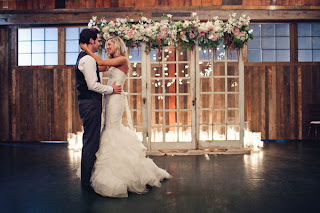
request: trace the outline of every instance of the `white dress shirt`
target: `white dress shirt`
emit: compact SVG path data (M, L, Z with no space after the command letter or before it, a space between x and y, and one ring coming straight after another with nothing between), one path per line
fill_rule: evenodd
M96 62L94 58L89 55L86 55L80 59L78 66L78 68L83 74L85 78L86 83L89 90L102 94L112 94L113 92L113 87L108 85L103 85L102 83L98 82L98 79L96 71Z

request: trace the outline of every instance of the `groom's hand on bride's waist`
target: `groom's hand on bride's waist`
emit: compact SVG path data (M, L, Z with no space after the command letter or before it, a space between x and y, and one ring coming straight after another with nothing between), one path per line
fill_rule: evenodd
M111 85L113 88L113 93L111 94L121 94L122 90L121 85L116 85L116 82L115 82Z

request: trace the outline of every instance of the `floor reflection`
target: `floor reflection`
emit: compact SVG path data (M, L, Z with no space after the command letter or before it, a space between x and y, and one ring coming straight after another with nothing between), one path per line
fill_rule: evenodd
M70 164L73 165L79 165L81 161L81 153L82 153L81 151L73 150L69 150L69 154Z

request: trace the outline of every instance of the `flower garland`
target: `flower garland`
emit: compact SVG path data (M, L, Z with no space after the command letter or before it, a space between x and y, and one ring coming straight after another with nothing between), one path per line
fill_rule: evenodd
M253 32L249 29L250 17L243 14L240 15L239 19L236 19L236 13L231 13L229 20L225 23L216 17L214 17L206 22L200 22L196 13L192 13L193 20L172 21L172 15L168 14L155 21L142 16L138 22L128 18L118 18L114 21L107 21L104 17L98 22L96 16L92 17L88 25L89 28L96 28L100 31L102 38L102 46L109 37L116 36L121 37L129 48L140 47L143 41L147 44L146 52L149 53L153 49L161 49L162 46L167 46L172 44L179 50L187 48L187 49L192 50L196 43L203 48L215 49L218 45L225 44L225 48L230 49L240 49L247 43L249 39L253 39Z

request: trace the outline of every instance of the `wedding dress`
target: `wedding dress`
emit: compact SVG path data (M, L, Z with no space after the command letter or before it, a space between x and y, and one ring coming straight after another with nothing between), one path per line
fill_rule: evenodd
M151 158L146 158L146 148L139 139L134 130L124 126L122 123L122 116L124 112L124 99L123 95L116 94L106 95L106 125L101 135L99 151L96 154L96 159L91 178L92 186L95 192L103 196L114 197L128 197L128 191L141 194L148 192L146 185L161 187L161 181L165 178L171 178L170 174L156 165ZM127 76L124 72L112 66L107 73L109 78L108 85L112 85L115 81L123 87Z

